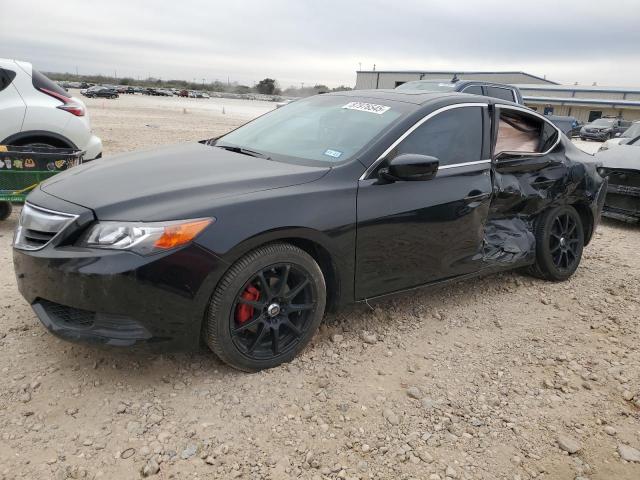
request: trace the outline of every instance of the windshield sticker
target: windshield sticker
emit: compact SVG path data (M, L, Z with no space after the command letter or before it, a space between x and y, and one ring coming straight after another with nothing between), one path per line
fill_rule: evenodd
M339 158L342 154L344 152L328 149L323 154L334 158Z
M389 108L391 107L380 105L361 102L351 102L341 107L344 109L348 109L361 111L380 115L391 109Z

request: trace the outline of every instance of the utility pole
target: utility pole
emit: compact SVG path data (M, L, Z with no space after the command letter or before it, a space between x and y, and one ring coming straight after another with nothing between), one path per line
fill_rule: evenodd
M301 82L301 89L304 89L304 82Z
M78 77L79 76L78 71L78 66L75 67L76 73L76 77Z
M361 71L362 69L362 62L358 62L359 68L358 70Z
M373 71L376 71L376 64L373 64Z

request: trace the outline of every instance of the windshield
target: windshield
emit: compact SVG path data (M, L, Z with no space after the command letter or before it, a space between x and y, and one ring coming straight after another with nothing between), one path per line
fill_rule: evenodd
M454 91L455 83L448 82L444 81L411 81L398 86L395 90L418 90L436 92L449 92Z
M404 113L414 108L414 105L378 99L369 102L345 96L320 95L294 102L266 114L218 139L214 146L240 149L278 160L292 161L307 160L326 163L344 162L352 157Z
M628 138L634 138L640 136L640 123L635 123L626 130L621 134L621 137Z
M614 123L614 119L607 119L601 118L592 122L592 125L601 126L609 126L613 124Z

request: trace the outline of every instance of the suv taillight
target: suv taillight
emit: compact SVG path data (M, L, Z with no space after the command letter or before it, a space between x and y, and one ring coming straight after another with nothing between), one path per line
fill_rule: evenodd
M83 106L75 102L70 98L52 91L45 88L39 88L40 91L64 103L56 107L57 108L68 112L76 116L85 116L85 110Z

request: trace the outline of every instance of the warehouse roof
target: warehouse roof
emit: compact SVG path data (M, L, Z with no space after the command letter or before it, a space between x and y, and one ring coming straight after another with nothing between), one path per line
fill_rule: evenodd
M627 100L605 99L594 99L570 97L551 97L524 95L523 93L523 98L525 102L530 102L554 104L581 105L602 105L616 107L633 107L640 108L640 100Z
M522 90L558 91L569 92L586 92L609 93L640 93L640 87L627 87L605 86L562 85L557 84L553 85L535 84L513 84Z
M558 85L557 83L541 77L521 71L470 71L448 70L444 71L422 70L359 70L355 73L395 73L416 74L439 75L443 75L450 76L455 74L460 75L470 75L474 74L479 75L481 74L486 75L494 75L498 74L507 75L521 75L544 81L552 85Z

